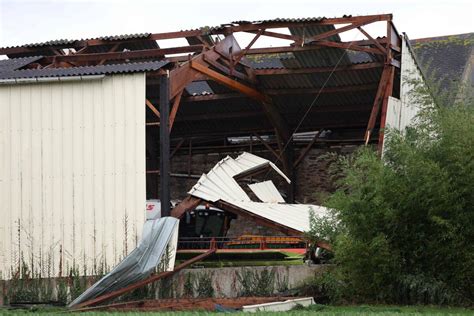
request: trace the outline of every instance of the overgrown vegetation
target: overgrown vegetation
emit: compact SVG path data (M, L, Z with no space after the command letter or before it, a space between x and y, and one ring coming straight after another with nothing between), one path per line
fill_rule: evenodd
M240 296L244 297L257 296L270 296L274 293L275 279L275 271L272 269L264 269L260 271L252 269L243 269L239 272L236 272L237 279L240 284ZM281 285L278 287L282 287L285 285Z
M333 244L335 269L329 275L313 281L314 291L329 300L355 303L366 302L409 304L455 304L472 305L474 299L474 107L471 99L455 99L454 105L443 106L437 98L437 105L431 105L425 92L415 89L418 98L424 105L415 123L404 132L388 131L382 161L374 149L362 148L353 155L339 158L338 169L343 171L343 177L339 180L337 192L329 197L325 204L333 210L333 215L320 221L313 217L310 235L315 239L329 241Z

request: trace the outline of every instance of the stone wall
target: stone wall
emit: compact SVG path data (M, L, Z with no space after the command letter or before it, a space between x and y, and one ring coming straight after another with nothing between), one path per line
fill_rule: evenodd
M349 146L339 147L327 148L314 148L309 151L303 160L296 169L295 194L296 201L300 203L317 203L321 202L320 196L334 191L335 187L333 181L331 173L331 164L335 159L334 154L345 154L350 153L356 150L357 146ZM193 154L190 161L188 155L176 155L172 158L171 167L172 174L179 174L183 176L188 174L199 176L207 172L219 161L228 155L226 154L216 154ZM171 177L171 199L183 199L187 193L197 181L197 178ZM151 174L147 178L148 184L148 198L159 198L159 175ZM282 192L286 192L287 189L286 182L278 175L273 171L268 174L269 179L273 181L277 187ZM254 154L275 162L275 157L266 151L254 152ZM239 152L228 154L235 158L241 153ZM299 157L299 151L295 151L295 157ZM280 163L276 164L283 169Z

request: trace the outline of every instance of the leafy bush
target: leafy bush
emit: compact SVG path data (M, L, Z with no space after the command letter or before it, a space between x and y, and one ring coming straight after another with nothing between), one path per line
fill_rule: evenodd
M336 268L332 273L339 283L338 289L345 300L362 302L460 304L472 304L474 299L474 110L472 102L463 99L463 104L457 103L449 107L426 105L420 113L415 124L403 132L388 130L383 159L372 148L362 148L353 155L340 158L339 164L343 171L337 192L330 196L325 205L334 210L337 231L323 231L333 243ZM315 230L328 225L324 222L313 218L311 227ZM309 232L317 239L324 239L322 235Z

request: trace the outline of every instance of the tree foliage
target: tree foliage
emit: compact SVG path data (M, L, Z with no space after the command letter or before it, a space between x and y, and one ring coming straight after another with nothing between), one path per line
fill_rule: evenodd
M405 303L472 304L474 300L474 105L464 99L448 107L426 103L413 125L404 132L388 130L383 160L374 149L362 148L353 155L340 158L339 163L344 173L337 190L327 201L326 206L332 208L337 221L337 233L332 235L336 267L333 273L338 283L338 289L346 300L370 302ZM325 226L313 218L311 227Z

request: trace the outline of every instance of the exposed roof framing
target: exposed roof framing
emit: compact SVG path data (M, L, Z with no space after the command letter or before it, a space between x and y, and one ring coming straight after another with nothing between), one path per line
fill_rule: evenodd
M255 21L238 21L214 27L163 33L148 33L75 40L62 40L0 48L0 55L7 55L10 59L0 61L0 78L13 80L34 78L97 74L109 74L134 71L147 71L147 124L150 128L149 134L157 138L160 109L157 76L168 70L170 74L170 99L173 103L169 122L172 142L197 136L218 135L225 139L234 135L275 135L281 150L295 131L316 131L322 128L331 128L337 136L337 130L358 130L353 138L373 140L380 126L379 118L383 113L388 95L397 95L399 76L401 40L389 14L360 16L345 16L337 18L278 19ZM288 45L272 47L256 46L262 37L270 37L289 41ZM386 23L386 34L371 35L365 26L377 22ZM159 40L185 38L187 45L163 48L159 44ZM340 39L340 33L358 31L366 39L346 42ZM241 47L233 35L239 32L254 34L253 40ZM389 80L386 74L386 67L390 70Z

